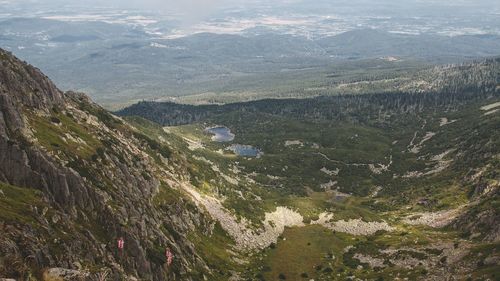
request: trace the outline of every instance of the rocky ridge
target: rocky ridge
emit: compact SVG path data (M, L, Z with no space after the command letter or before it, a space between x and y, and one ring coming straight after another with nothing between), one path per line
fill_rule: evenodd
M196 208L190 208L190 200L165 183L169 181L184 181L187 177L182 157L169 154L168 148L151 140L137 132L122 120L113 116L92 102L83 94L69 92L63 94L44 74L0 49L0 178L2 194L7 203L16 193L25 192L33 195L33 201L19 208L30 208L22 212L24 217L9 217L11 205L4 205L0 217L0 257L0 275L23 279L31 275L41 279L44 274L52 274L46 268L62 268L95 274L109 270L111 279L141 278L152 280L178 279L191 280L194 274L209 274L210 270L198 255L192 243L180 233L195 231L209 234L213 226L213 221ZM176 260L169 268L165 267L163 253L166 247L172 248ZM123 252L117 251L115 243L119 236L124 238L126 246ZM158 203L157 197L167 197L169 204Z

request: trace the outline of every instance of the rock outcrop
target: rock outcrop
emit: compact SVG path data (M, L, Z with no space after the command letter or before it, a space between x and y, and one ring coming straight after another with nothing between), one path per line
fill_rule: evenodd
M365 236L372 235L379 231L385 231L389 232L395 230L388 223L384 221L380 222L366 222L360 219L352 219L347 221L343 220L335 221L333 219L333 214L329 213L321 213L318 220L312 222L312 224L316 224L321 225L334 231L346 233L353 235L361 235Z

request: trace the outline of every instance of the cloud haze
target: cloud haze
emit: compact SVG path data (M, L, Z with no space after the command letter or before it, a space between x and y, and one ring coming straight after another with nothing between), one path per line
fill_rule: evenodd
M121 9L127 9L148 10L169 13L175 13L181 15L179 19L186 23L191 23L205 19L227 7L244 7L248 10L254 8L265 15L270 10L274 14L289 10L300 14L315 13L324 14L332 13L363 14L372 14L406 16L425 15L429 14L446 17L459 12L463 14L477 14L477 10L483 13L495 14L500 13L500 1L496 0L266 0L147 0L0 0L0 3L8 3L36 10L36 6L51 7L72 6L84 9L96 7L110 6Z
M132 1L129 1L131 6L141 9L156 10L178 13L182 14L185 22L192 22L200 20L204 18L215 12L220 8L229 2L228 0L184 0L180 1L176 0L136 0Z

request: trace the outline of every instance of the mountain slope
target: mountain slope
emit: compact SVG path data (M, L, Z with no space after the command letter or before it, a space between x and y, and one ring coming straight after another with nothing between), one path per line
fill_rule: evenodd
M113 279L136 277L149 280L188 279L210 271L185 235L190 232L209 233L213 227L213 222L200 212L176 186L187 176L185 160L166 146L150 139L93 103L83 94L61 92L38 70L18 60L8 53L0 50L1 67L0 72L0 198L1 204L0 265L0 275L22 279L32 276L39 278L50 268L59 267L81 270L77 274L92 274L109 270ZM176 257L170 268L165 265L164 250L169 247ZM124 237L126 245L124 252L117 251L116 239Z

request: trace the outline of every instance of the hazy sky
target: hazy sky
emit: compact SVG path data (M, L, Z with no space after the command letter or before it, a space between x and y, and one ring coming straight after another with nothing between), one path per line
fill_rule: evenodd
M374 14L397 16L412 16L427 15L447 17L466 15L476 16L483 14L491 14L500 16L500 0L0 0L0 6L9 3L30 9L36 9L38 5L59 7L73 5L85 8L91 8L99 6L111 6L124 9L136 9L179 13L183 14L186 21L196 21L207 17L224 8L245 7L249 9L262 10L263 12L278 13L282 11L297 13L334 13L340 11L345 13Z
M359 6L360 8L368 6L375 7L379 5L385 5L390 4L398 6L406 6L410 8L413 6L472 6L496 9L500 7L500 1L496 0L266 0L171 0L0 0L0 3L4 2L17 3L33 3L54 4L58 5L71 4L93 6L98 5L102 6L107 5L126 8L135 7L151 9L174 10L190 11L195 13L204 11L208 12L214 9L225 6L234 6L245 5L249 6L256 5L282 6L284 4L295 4L300 3L304 6L308 6L314 8L314 6L323 6L327 5L334 7L337 5L349 5L353 7Z

